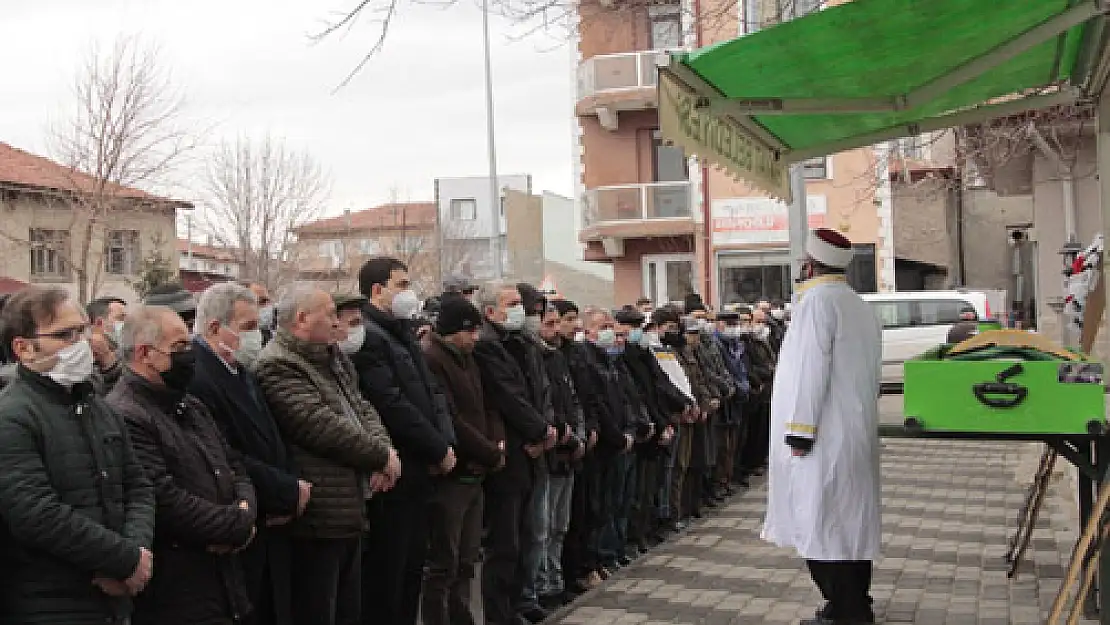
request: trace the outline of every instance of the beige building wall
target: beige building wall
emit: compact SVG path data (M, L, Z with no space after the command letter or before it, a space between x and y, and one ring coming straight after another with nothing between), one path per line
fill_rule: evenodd
M0 274L29 283L64 287L76 298L79 293L78 283L72 271L68 277L32 277L31 272L29 237L31 228L71 231L68 254L71 263L77 263L87 222L80 210L75 217L73 210L45 205L40 201L17 195L15 199L0 199ZM89 276L89 299L102 296L115 296L133 303L138 297L127 281L136 279L137 275L115 275L104 272L104 258L105 232L116 229L139 231L139 262L148 257L157 241L165 259L173 266L177 263L176 217L173 209L143 211L137 210L115 211L110 216L108 226L94 225L86 271ZM99 272L99 284L94 284L92 277Z
M543 222L543 201L541 196L506 189L503 202L506 222L506 242L508 254L508 272L520 281L537 284L544 279L545 265Z

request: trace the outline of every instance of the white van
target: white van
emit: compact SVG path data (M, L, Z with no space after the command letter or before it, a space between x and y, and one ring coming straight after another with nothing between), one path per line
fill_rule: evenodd
M901 383L903 379L903 363L908 360L946 341L949 329L960 320L960 314L969 308L974 310L979 320L988 320L992 318L987 293L980 291L953 290L949 291L919 291L861 294L862 298L871 305L882 326L882 352L883 356L882 383Z

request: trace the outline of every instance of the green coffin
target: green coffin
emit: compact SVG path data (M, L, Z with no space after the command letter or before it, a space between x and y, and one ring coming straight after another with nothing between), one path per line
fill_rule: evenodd
M1088 360L1068 361L1055 359L1023 360L1008 358L981 360L948 360L938 358L944 348L938 348L906 362L904 368L904 412L907 428L918 432L1041 435L1083 435L1104 433L1106 424L1103 365Z

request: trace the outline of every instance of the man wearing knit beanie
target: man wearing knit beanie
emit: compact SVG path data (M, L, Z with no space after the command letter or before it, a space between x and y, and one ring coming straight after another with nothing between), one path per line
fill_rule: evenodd
M429 548L422 596L421 615L425 625L449 625L456 622L475 622L469 605L470 589L481 544L484 503L483 484L487 475L502 468L505 461L504 423L486 401L480 372L472 354L482 323L481 313L466 299L457 295L442 298L434 332L424 344L424 352L429 369L451 402L451 415L457 439L456 445L457 463L455 469L439 481L429 503Z

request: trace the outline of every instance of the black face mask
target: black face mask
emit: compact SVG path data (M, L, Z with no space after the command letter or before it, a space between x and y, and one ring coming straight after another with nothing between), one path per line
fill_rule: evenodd
M686 339L684 334L677 330L670 330L663 334L660 339L663 344L671 347L678 348L684 347L686 343Z
M163 382L168 389L180 392L184 392L192 381L194 376L196 365L195 353L191 350L170 353L171 365L169 369L160 373Z

